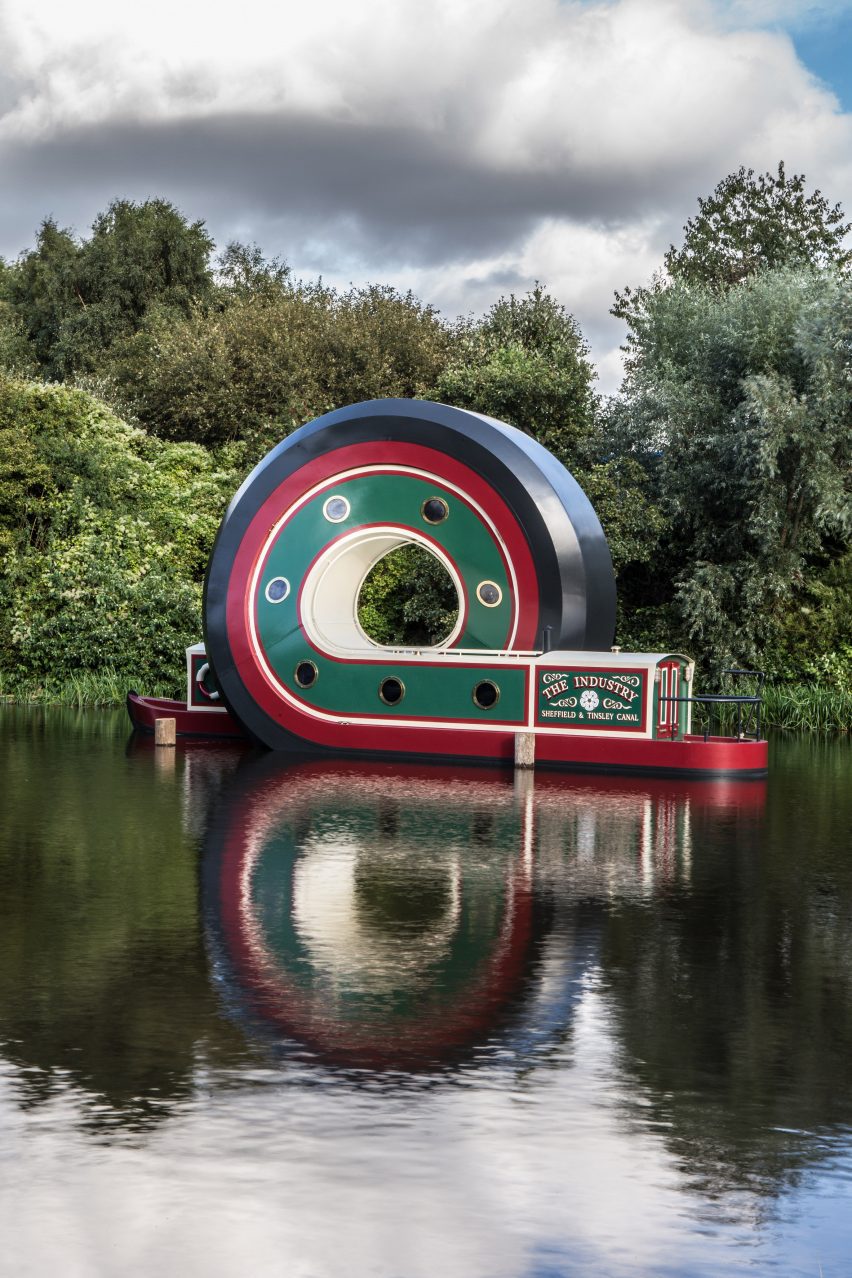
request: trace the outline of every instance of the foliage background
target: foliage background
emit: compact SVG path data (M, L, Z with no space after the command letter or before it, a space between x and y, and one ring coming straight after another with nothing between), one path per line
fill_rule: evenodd
M190 224L166 201L114 202L83 240L46 219L31 249L0 271L0 689L14 695L61 695L63 687L109 676L110 697L130 686L172 692L181 685L184 647L199 637L202 576L219 520L241 479L270 446L304 422L340 404L386 395L437 399L492 414L534 435L573 472L594 503L610 544L619 584L618 643L627 648L683 647L715 678L726 664L763 666L778 683L816 682L852 694L852 299L843 211L779 166L776 174L732 173L705 199L652 282L617 294L613 310L629 323L626 378L619 396L600 401L587 346L572 316L539 285L524 296L500 297L484 315L449 323L419 299L381 284L340 293L319 282L300 281L254 246L230 245L218 257L202 223ZM403 644L434 641L451 626L454 602L437 572L408 548L374 571L363 592L363 621L374 638Z

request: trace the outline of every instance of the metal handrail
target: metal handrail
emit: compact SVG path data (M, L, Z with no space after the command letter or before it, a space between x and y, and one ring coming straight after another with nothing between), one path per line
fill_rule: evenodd
M746 695L728 694L709 694L698 696L673 696L661 697L660 700L668 703L696 703L713 705L730 704L737 706L737 740L762 739L762 691L766 676L766 672L732 668L723 670L722 674L737 677L751 677L757 679L757 687L754 693ZM704 733L705 743L709 738L713 724L712 707ZM750 707L743 721L743 706ZM753 726L755 735L750 732Z
M471 649L430 647L425 645L417 647L375 645L381 652L401 656L413 656L463 658L470 657L519 659L536 658L542 654L542 650L490 649L475 648ZM367 655L374 659L376 653L372 650L354 649L350 650L353 655Z
M670 703L733 704L737 705L737 739L761 739L761 722L762 696L742 696L719 694L708 694L699 696L675 696L661 697L659 701ZM705 742L710 738L713 721L712 711L703 735ZM743 723L743 706L756 707L756 715L750 711ZM753 722L755 731L753 738L750 730Z

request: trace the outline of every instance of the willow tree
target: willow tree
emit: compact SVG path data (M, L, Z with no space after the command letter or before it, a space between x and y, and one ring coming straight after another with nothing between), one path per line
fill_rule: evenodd
M722 291L707 284L674 283L647 298L633 318L632 360L620 407L622 434L628 446L653 462L660 502L669 520L669 534L660 551L657 588L669 600L685 640L713 665L778 658L793 616L808 605L806 596L814 579L849 550L852 527L852 300L848 280L839 269L786 268L766 269ZM842 642L842 636L822 635L823 643Z

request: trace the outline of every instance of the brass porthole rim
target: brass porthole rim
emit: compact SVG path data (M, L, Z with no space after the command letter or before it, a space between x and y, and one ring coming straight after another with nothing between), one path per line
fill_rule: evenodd
M493 680L480 680L474 687L472 693L472 699L477 708L484 711L488 711L494 708L499 702L501 695L500 687ZM496 695L494 700L491 704L486 706L481 704L477 699L477 691L484 683L494 688Z
M380 682L378 691L380 699L383 703L391 707L399 705L405 697L406 690L404 682L396 676L386 676ZM400 695L396 700L390 701L384 696L383 689L384 684L392 679L399 685L401 690Z
M295 682L300 689L306 690L314 685L318 678L319 671L316 663L306 658L299 661L294 670L293 677ZM314 673L314 677L309 684L303 684L298 676L299 669L306 665L310 666Z
M489 608L496 608L502 603L503 597L503 591L499 584L491 580L484 580L479 582L476 588L476 597L478 602L483 606ZM484 586L492 586L498 591L498 597L495 601L490 603L481 598L480 592Z
M421 505L420 510L421 516L426 523L430 525L435 526L445 522L449 514L449 506L447 502L443 497L437 496L426 498ZM426 513L426 506L433 501L437 501L441 503L444 512L440 519L430 519Z

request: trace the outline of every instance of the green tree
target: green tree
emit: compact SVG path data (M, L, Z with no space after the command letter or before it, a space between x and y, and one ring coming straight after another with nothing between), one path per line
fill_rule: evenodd
M754 171L743 167L722 180L708 198L699 198L699 213L685 224L683 245L678 249L672 244L664 258L665 266L671 278L690 284L705 284L728 287L764 269L794 264L819 268L832 265L846 268L852 260L852 251L843 245L852 223L845 222L841 204L831 205L818 189L806 195L805 174L788 177L781 161L776 174L768 173L755 176Z
M262 295L268 296L277 294L287 287L291 277L291 271L288 265L279 258L267 259L258 245L231 241L218 257L216 274L223 306L229 298Z
M149 310L156 306L172 315L188 315L194 303L209 295L214 280L209 261L213 243L200 221L190 225L170 203L158 198L139 204L119 199L94 221L91 238L80 243L49 219L42 224L35 249L20 258L9 288L10 300L33 347L38 364L49 377L59 379L100 369L110 351L138 330Z
M699 213L684 225L684 241L680 248L671 245L664 258L665 271L654 275L650 286L628 287L616 294L611 313L629 324L626 348L629 368L636 340L635 331L646 309L672 280L724 290L763 270L787 265L820 269L830 266L846 271L852 261L852 251L845 244L852 224L845 221L840 203L831 205L818 189L807 196L804 175L788 177L783 162L779 162L777 174L767 173L756 177L753 170L742 168L721 180L710 197L698 199Z
M0 611L4 621L0 638L0 672L9 684L59 686L73 674L113 669L128 686L177 690L182 683L183 649L200 635L201 582L220 518L239 476L219 470L210 455L198 446L166 444L118 420L101 403L79 390L23 382L0 376Z
M778 650L791 609L801 606L802 591L849 543L852 526L852 400L849 395L852 306L847 279L837 270L767 269L724 291L678 282L647 299L642 314L634 317L634 356L620 406L622 439L634 454L650 459L669 530L661 551L653 598L667 602L685 643L714 666L760 660Z
M458 326L455 346L448 365L436 382L436 397L448 403L488 414L524 430L569 465L587 459L595 426L594 369L588 358L589 349L573 317L538 283L526 296L501 298L481 320L465 321Z
M161 311L153 312L136 338L124 348L112 367L120 406L158 435L213 445L239 440L247 442L251 456L257 456L301 424L326 411L351 402L386 396L411 397L423 394L434 382L445 362L450 337L436 313L413 297L376 285L341 293L320 284L292 281L280 264L266 265L243 251L228 259L216 307L196 308L185 320Z
M10 297L16 270L0 257L0 371L28 376L37 374L37 366L33 350L25 332L21 320L14 307Z
M5 289L8 301L31 346L36 364L50 374L56 373L53 360L63 321L81 302L77 292L77 274L81 250L70 230L58 227L51 217L40 225L35 248L22 256L9 273Z
M363 629L374 642L384 645L414 646L435 645L447 638L458 619L459 601L455 587L442 564L423 547L408 543L392 551L376 564L361 586L358 601L358 619Z

